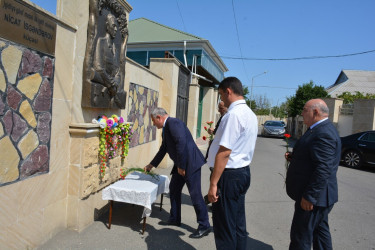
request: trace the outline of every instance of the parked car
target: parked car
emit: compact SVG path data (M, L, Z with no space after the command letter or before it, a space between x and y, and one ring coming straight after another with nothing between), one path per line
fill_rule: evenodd
M268 120L270 121L266 121L263 125L262 123L263 128L261 134L262 136L279 137L284 137L285 131L285 123L282 121L278 121Z
M371 131L367 131L358 133L343 137L341 137L342 146L341 159L346 166L354 168L359 168L363 166L363 164L375 165L375 130Z

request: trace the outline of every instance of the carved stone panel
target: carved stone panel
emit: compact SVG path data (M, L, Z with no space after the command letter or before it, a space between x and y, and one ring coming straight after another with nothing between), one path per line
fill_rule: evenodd
M87 44L84 65L82 96L82 107L109 108L116 108L125 109L126 92L124 90L126 48L128 36L127 17L125 7L117 0L90 0L88 29L87 34Z

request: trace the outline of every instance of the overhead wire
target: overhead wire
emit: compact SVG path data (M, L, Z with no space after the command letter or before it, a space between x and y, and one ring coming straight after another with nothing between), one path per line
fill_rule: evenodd
M179 14L181 18L184 29L184 32L188 32L186 28L182 14L177 0L176 1L177 6L179 13Z
M237 39L239 47L241 58L244 58L242 52L242 50L240 40L238 28L236 15L235 10L234 4L234 0L232 0L232 8L234 19L236 31L237 37ZM242 60L242 64L244 69L245 75L248 81L249 83L250 81L250 80L248 76L244 60Z
M361 55L365 54L374 53L375 51L375 50L367 50L369 51L365 51L353 53L344 54L336 55L316 56L295 57L293 58L259 58L243 57L241 54L241 57L228 56L224 56L220 55L220 57L225 59L242 60L267 61L282 61L301 60L308 60L317 59L334 58L347 57Z
M282 87L268 86L255 85L252 87L256 88L254 87L265 88L271 88L286 89L298 89L296 88L286 87Z

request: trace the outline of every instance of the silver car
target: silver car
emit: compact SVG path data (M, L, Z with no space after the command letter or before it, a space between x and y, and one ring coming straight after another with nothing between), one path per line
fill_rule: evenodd
M282 121L266 121L263 125L262 123L263 128L261 134L263 136L276 137L280 137L280 138L284 137L285 131L285 123Z

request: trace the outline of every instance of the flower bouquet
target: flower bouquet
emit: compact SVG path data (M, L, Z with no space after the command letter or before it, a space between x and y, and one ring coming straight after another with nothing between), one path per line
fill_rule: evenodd
M210 121L205 123L209 126L207 129L207 126L204 126L205 131L209 134L209 141L212 141L213 139L213 134L208 133L208 130L211 129L213 122L214 121ZM205 136L203 136L202 139L205 140L208 138Z
M119 154L122 160L128 155L130 141L133 131L130 126L130 124L126 124L123 118L113 114L110 118L104 115L97 118L99 119L93 119L92 123L99 124L100 128L99 154L101 178L103 178L105 174L106 164L107 161L115 157ZM117 152L121 150L121 152Z
M153 179L158 180L160 179L158 174L152 173L154 172L148 172L141 168L131 168L124 170L125 169L121 169L121 173L120 175L121 179L125 179L125 178L129 173L133 172L137 171L135 172L140 172L151 176Z

